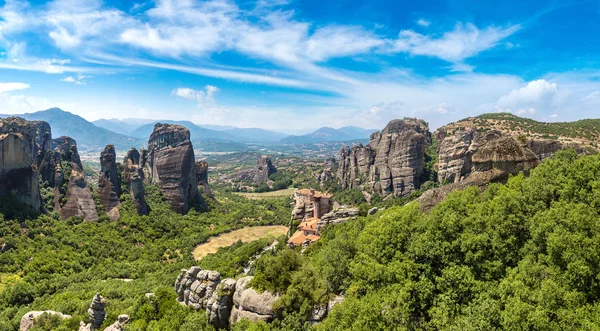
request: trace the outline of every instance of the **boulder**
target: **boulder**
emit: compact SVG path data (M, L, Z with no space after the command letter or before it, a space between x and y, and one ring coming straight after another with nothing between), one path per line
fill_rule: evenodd
M98 192L102 201L105 211L111 220L118 220L120 216L119 211L121 190L119 176L117 169L116 156L114 145L107 145L101 153L100 160L101 169L99 174L98 183Z
M82 164L77 149L76 141L72 138L64 136L53 140L53 144L55 155L56 166L55 181L55 194L56 204L55 209L57 209L61 218L66 219L73 216L80 216L87 220L94 221L98 219L95 202L93 198L90 190L86 183ZM65 197L66 202L63 206L59 203L60 199L60 192L59 188L63 185L63 181L67 179L68 176L68 182ZM65 172L69 170L61 168L64 163L70 168L70 174Z
M125 327L125 325L129 322L130 318L128 315L124 314L120 315L119 314L117 321L108 327L103 330L106 331L123 331Z
M178 295L177 301L196 310L206 310L209 306L209 302L218 285L221 283L220 275L217 271L203 270L199 267L194 266L188 270L182 270L175 283L175 290Z
M123 162L124 168L123 174L125 183L127 184L127 188L135 204L138 215L148 215L150 210L145 200L143 183L145 174L142 167L140 164L140 154L134 147L127 152Z
M233 179L237 181L246 182L252 182L253 185L257 186L269 183L269 175L277 172L276 167L272 163L271 158L265 155L262 155L257 159L256 164L253 168L249 169L242 170L226 178Z
M144 165L148 167L149 179L153 184L157 184L162 190L167 200L175 212L182 214L186 214L191 208L204 206L204 202L198 190L194 152L192 144L190 140L190 134L188 129L180 125L165 124L157 123L149 139L147 157Z
M230 323L233 324L243 319L248 319L251 321L271 321L274 317L273 304L280 297L277 295L267 291L260 293L248 286L253 277L254 276L247 276L237 280L233 297L233 306L230 317Z
M342 206L330 212L323 215L317 223L317 231L320 232L326 225L333 224L338 224L346 222L346 221L359 215L359 209L350 207Z
M224 279L217 287L208 301L206 309L208 315L209 323L219 329L225 329L229 328L229 320L233 306L233 295L235 290L236 282L234 279Z
M37 319L44 314L57 316L62 319L68 319L72 317L69 315L63 314L59 312L48 310L44 311L31 311L26 313L22 318L20 322L20 326L19 331L27 331L35 326Z
M421 120L407 118L400 120L393 120L380 132L373 133L370 138L370 143L366 146L360 144L351 148L344 146L339 153L339 162L337 176L343 189L350 188L360 188L384 196L391 194L398 196L404 196L419 188L421 184L420 178L423 171L425 149L431 142L431 135L428 129L427 123Z

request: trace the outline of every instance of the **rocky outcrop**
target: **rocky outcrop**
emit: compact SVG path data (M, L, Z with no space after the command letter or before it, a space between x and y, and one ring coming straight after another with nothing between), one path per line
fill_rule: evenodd
M182 214L186 214L191 208L203 206L204 202L198 190L196 172L194 152L192 144L190 140L190 134L188 129L180 125L162 124L156 124L148 142L147 166L149 170L149 180L154 184L160 186L167 200L175 212Z
M228 177L230 179L246 183L250 183L255 186L272 183L269 179L269 175L276 173L276 167L272 163L271 158L265 155L262 155L257 159L256 164L253 168L249 169L242 170Z
M205 161L198 161L195 165L196 168L197 184L203 195L214 199L214 195L210 189L208 182L208 163Z
M351 148L347 147L342 148L338 156L339 163L337 176L343 189L350 188L357 188L384 196L391 194L398 196L404 196L421 186L420 178L423 171L425 149L431 141L431 136L426 122L419 120L406 118L402 120L393 120L380 132L373 133L370 138L370 143L366 146L360 144Z
M510 174L526 173L537 166L540 162L538 156L522 142L510 136L503 136L497 131L489 131L479 136L470 146L470 152L463 154L459 153L454 155L463 155L459 158L455 158L452 163L462 159L465 164L471 164L467 172L455 167L437 167L445 170L444 174L439 174L441 179L452 179L453 183L425 192L418 200L423 211L428 211L452 192L471 186L477 186L484 189L489 183L502 181L507 179ZM443 161L446 166L451 163ZM448 138L455 140L456 136ZM442 155L450 155L449 152Z
M128 315L124 314L120 315L119 314L117 321L108 327L103 330L106 331L122 331L125 329L125 325L129 322L130 318Z
M311 314L309 320L310 324L313 325L318 323L322 321L328 314L333 308L335 306L343 301L345 297L341 295L334 297L329 301L325 304L316 306L311 310Z
M80 322L80 326L79 331L90 331L99 330L105 319L106 315L106 309L105 311L106 304L105 300L98 292L94 297L92 301L88 310L88 324L83 323L85 322Z
M248 286L253 277L254 276L247 276L237 280L234 294L233 295L233 307L231 311L230 321L231 325L243 319L247 319L251 321L263 321L268 322L274 318L273 303L280 297L267 291L260 293Z
M49 124L42 122L32 122L13 117L0 120L0 197L10 196L24 204L29 211L39 213L44 211L42 200L40 194L40 180L39 169L46 154L51 148L49 141L51 136Z
M59 188L62 187L63 181L68 179L68 182L64 199L66 201L63 206L58 200L55 208L63 220L73 216L80 216L87 220L93 221L98 219L95 203L91 191L86 183L82 164L77 149L76 141L72 138L64 136L53 140L53 144L55 153L56 165L55 183L56 187L55 192L55 197L60 200L60 195Z
M354 217L358 216L360 211L358 208L346 207L342 206L337 208L330 212L323 215L317 223L317 231L319 232L327 225L333 225L343 223Z
M333 180L335 177L335 170L337 167L337 162L335 158L334 157L330 157L325 160L324 164L324 168L322 172L321 173L317 175L316 179L319 183L322 188L324 186L326 182Z
M271 160L270 157L263 155L257 161L257 162L253 179L253 183L256 185L266 184L269 180L269 175L276 173L276 169Z
M69 315L63 314L59 312L48 310L44 311L31 311L26 313L22 318L20 322L20 326L19 331L27 331L35 326L38 319L44 314L53 316L57 316L62 319L68 319L72 317Z
M102 201L105 211L111 220L118 220L120 216L119 211L120 202L119 198L121 194L119 175L117 170L116 155L114 145L107 145L101 153L100 160L101 169L99 174L98 183L98 192Z
M266 291L260 294L247 286L253 277L244 277L236 280L228 278L221 280L218 272L207 270L203 270L199 267L193 267L188 270L182 270L175 283L175 290L178 296L177 301L196 310L205 310L210 324L217 328L224 329L244 318L255 321L262 320L267 321L273 319L273 303L279 297Z
M302 189L297 191L293 195L294 203L294 207L292 211L292 219L297 220L301 220L311 218L320 218L325 214L331 211L333 207L332 195L312 189Z
M140 162L140 154L134 147L127 152L123 162L123 176L129 192L135 204L138 215L148 215L150 210L145 200L143 183L144 179L144 172Z

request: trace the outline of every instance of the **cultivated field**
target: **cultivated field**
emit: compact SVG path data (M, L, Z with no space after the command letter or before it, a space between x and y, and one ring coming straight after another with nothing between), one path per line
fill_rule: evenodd
M239 240L243 242L251 242L267 237L278 237L286 234L288 230L288 227L279 225L273 226L265 226L249 227L237 230L214 237L207 242L199 245L194 249L193 254L195 260L199 260L206 256L206 255L216 253L220 247L226 247L230 246Z
M290 188L286 189L274 191L261 193L235 193L245 197L248 199L267 199L272 198L289 197L298 189L294 188Z

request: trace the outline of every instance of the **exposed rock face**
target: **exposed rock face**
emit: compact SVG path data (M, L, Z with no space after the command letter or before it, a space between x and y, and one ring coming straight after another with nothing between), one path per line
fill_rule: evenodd
M427 211L440 202L451 192L471 186L477 186L484 189L489 183L505 180L511 174L517 174L521 172L527 172L537 166L540 162L538 156L523 143L510 136L503 136L497 131L487 131L484 136L480 136L475 143L470 144L470 152L454 154L455 159L445 158L443 164L437 169L444 169L445 173L439 173L441 179L452 179L454 183L427 191L418 199L422 210ZM460 160L466 164L471 164L467 172L458 167L444 166L453 163L458 164ZM452 155L443 151L439 155ZM456 135L449 138L455 141Z
M138 215L149 215L149 208L145 200L143 183L144 179L144 172L142 167L140 164L140 154L134 147L127 152L123 162L124 168L124 180L127 185L127 188L135 203Z
M343 296L336 296L325 304L320 306L313 307L309 320L312 325L316 324L322 321L328 314L333 308L335 306L343 301L345 297Z
M59 312L48 310L44 311L31 311L26 313L22 318L20 322L20 326L19 331L27 331L35 326L37 319L44 314L57 316L62 319L68 319L72 317L69 315L63 314Z
M59 160L56 164L55 182L56 182L55 196L58 200L60 195L56 193L68 175L68 184L65 196L66 202L62 207L57 201L55 208L59 210L59 214L62 219L66 219L73 216L82 216L84 219L92 221L98 219L95 203L90 190L85 181L82 164L77 150L77 146L75 140L69 137L62 137L54 139L53 143L55 154L55 158ZM70 174L66 173L68 169L63 169L61 164L66 163L72 168Z
M302 189L295 192L293 196L294 202L294 207L292 211L292 218L295 220L301 220L307 218L320 218L325 214L331 211L333 203L331 199L332 195L311 189Z
M106 303L103 297L98 293L94 297L88 310L89 330L93 331L94 330L98 330L101 326L106 316L106 312L105 307L106 307Z
M276 169L273 165L270 157L263 155L257 161L253 181L255 185L259 185L267 183L269 180L269 175L276 173Z
M325 183L334 179L335 177L334 173L335 169L337 166L337 162L335 158L331 157L326 159L324 163L324 169L319 176L318 174L316 179L320 184L320 186L324 186Z
M273 303L280 297L267 291L260 293L249 287L248 286L253 277L254 276L248 276L238 279L233 297L233 303L234 305L231 311L230 321L231 325L243 319L247 319L251 321L263 321L268 322L274 318Z
M448 182L452 183L459 182L462 178L470 173L472 167L471 160L473 153L478 149L479 145L476 141L476 131L471 128L466 128L468 129L455 131L453 134L438 130L435 135L439 143L437 152L438 154L438 162L436 166L438 174L438 181L441 183Z
M204 161L198 161L195 165L196 167L197 185L201 191L202 194L211 198L215 198L211 190L208 183L208 163Z
M420 187L420 177L423 171L425 149L431 141L431 135L425 122L420 120L406 118L402 120L393 120L380 132L373 133L370 138L370 143L366 146L358 145L351 148L347 147L342 148L339 154L339 163L337 176L343 188L359 188L385 196L392 194L399 196L404 196Z
M117 321L108 327L103 330L106 331L120 331L124 330L125 325L129 322L130 318L128 315L124 314L120 315L119 314Z
M175 290L178 295L177 301L182 304L198 310L206 310L208 317L209 323L217 328L228 328L230 323L235 323L243 318L254 320L271 320L273 316L272 304L279 297L267 292L260 294L247 286L252 277L243 277L238 280L226 279L221 280L218 272L207 270L203 270L199 267L193 267L188 270L182 270L175 283Z
M148 148L147 165L149 169L150 178L151 182L160 186L166 198L175 212L182 214L186 214L192 207L204 205L204 202L198 191L194 153L192 144L190 140L190 134L188 129L180 125L162 124L156 124L148 142Z
M355 217L359 215L359 209L357 208L343 207L343 206L323 215L317 224L317 231L320 232L325 225L334 224L332 225L343 223L350 219Z
M100 159L101 168L98 181L98 191L102 201L105 211L111 220L118 220L120 216L119 211L120 202L119 198L121 194L120 182L116 162L116 155L114 145L107 145L101 154Z
M12 195L26 206L32 212L38 213L43 211L43 206L40 194L40 177L38 170L42 163L44 157L51 148L49 141L51 136L49 124L42 122L32 122L13 117L0 120L0 196Z

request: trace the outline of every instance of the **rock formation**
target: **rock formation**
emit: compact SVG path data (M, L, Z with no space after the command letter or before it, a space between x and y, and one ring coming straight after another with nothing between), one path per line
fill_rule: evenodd
M124 169L123 174L124 180L127 185L127 188L135 204L138 215L149 215L149 208L145 200L143 183L145 174L142 167L140 164L140 153L135 148L131 148L127 153L124 159L123 164Z
M322 172L318 174L316 179L319 183L322 188L324 186L326 182L333 180L335 177L334 172L337 166L337 162L335 158L334 157L330 157L325 160L324 164L324 168Z
M35 326L38 319L44 314L57 316L62 319L68 319L72 317L70 315L66 315L55 311L48 310L44 311L31 311L26 313L22 318L20 322L20 326L19 331L27 331Z
M256 185L266 184L269 180L269 175L276 173L276 169L271 160L270 157L263 155L257 161L253 182Z
M243 319L247 319L251 321L263 321L268 322L274 318L273 303L280 297L270 292L266 291L259 293L248 286L253 277L254 276L247 276L237 280L233 297L233 307L231 311L230 321L231 325Z
M121 192L119 177L116 161L116 155L114 145L107 145L101 153L100 160L101 169L99 174L98 185L98 191L100 196L106 213L111 220L118 220L120 216L119 213L120 200L119 199Z
M292 218L295 220L301 220L307 218L320 218L331 210L333 206L332 195L311 189L302 189L295 192L293 196L294 202L294 207L292 211Z
M188 129L180 125L162 124L156 124L148 142L148 154L146 160L151 182L160 186L166 198L175 212L182 214L186 214L192 207L204 205L204 201L198 191L194 153L193 147L190 138L190 134Z
M42 122L33 122L14 117L0 119L0 196L11 196L25 205L30 212L39 213L44 211L42 200L40 194L40 178L39 171L45 156L51 149L50 140L51 136L49 124Z
M207 270L203 270L199 267L193 267L188 270L182 270L175 283L175 290L178 296L177 301L182 304L198 310L206 310L208 317L209 323L217 328L227 328L241 319L246 318L254 321L261 320L267 321L273 318L273 304L279 297L266 291L260 294L247 286L253 276L245 277L236 280L228 278L221 280L218 272Z
M327 225L333 225L343 223L350 219L355 217L359 215L360 209L356 208L342 206L335 209L323 215L317 223L317 231L319 232Z
M398 196L404 196L421 186L420 177L423 171L425 149L431 141L431 136L426 122L419 120L406 118L402 120L393 120L380 132L373 133L370 138L370 143L366 146L360 144L351 148L346 146L340 151L338 159L339 163L337 176L343 189L348 188L357 188L384 196L391 194Z
M88 324L83 323L85 322L80 322L80 326L79 331L90 331L99 330L105 319L106 315L106 309L105 311L106 304L105 300L98 292L94 297L92 301L88 310Z
M103 330L105 331L123 331L126 324L129 322L130 318L128 315L124 314L120 315L119 314L117 321L108 327Z
M448 181L452 183L426 192L418 199L423 210L427 211L441 201L451 192L470 186L486 187L490 183L504 180L511 174L517 174L521 172L527 172L537 166L540 162L539 156L527 147L529 145L510 136L503 136L499 131L493 130L482 133L477 133L470 130L460 130L454 134L445 136L438 148L440 156L438 166L438 177L441 182Z
M263 155L257 159L256 164L253 168L249 169L242 170L231 176L230 175L230 179L234 179L238 181L245 182L251 182L252 185L257 186L272 183L269 179L269 175L276 173L276 168L273 164L269 156Z
M214 199L214 195L210 189L208 182L208 163L205 161L198 161L195 165L196 169L197 185L201 191L202 194L209 197Z
M65 219L74 216L82 216L84 219L92 221L98 219L95 202L92 196L91 190L87 186L83 171L83 167L78 153L76 141L72 138L64 136L53 140L53 144L55 153L55 159L60 159L56 164L55 184L55 198L59 200L60 194L56 193L62 193L58 188L62 187L63 181L68 179L68 184L66 190L65 197L66 202L63 206L58 200L55 207L59 212L60 218Z

